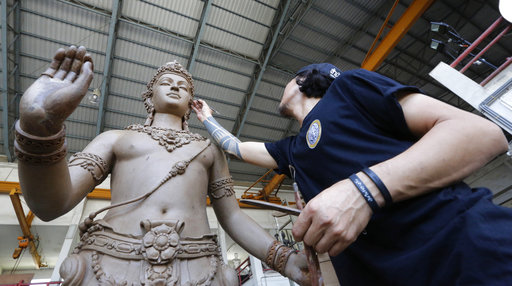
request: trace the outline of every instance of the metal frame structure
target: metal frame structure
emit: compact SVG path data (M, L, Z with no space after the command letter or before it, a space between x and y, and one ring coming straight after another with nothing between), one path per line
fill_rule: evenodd
M352 23L319 6L323 5L313 0L290 1L286 13L282 13L285 1L281 1L277 8L259 1L255 2L271 9L275 12L273 25L267 25L217 4L210 0L201 0L203 10L198 18L192 17L165 7L149 0L140 0L144 3L196 22L197 28L194 36L189 36L125 16L121 12L119 1L113 1L113 9L97 7L78 0L56 0L59 2L110 18L110 25L108 33L97 29L84 26L17 5L18 17L20 12L32 14L107 36L107 49L103 51L88 49L92 53L104 56L107 60L101 73L95 71L97 75L102 75L101 88L102 93L100 107L82 103L81 108L97 110L100 115L98 122L70 118L68 122L95 126L97 135L105 129L118 129L123 127L105 121L105 113L130 116L136 119L143 119L143 115L116 109L108 106L108 98L120 98L139 101L137 97L118 93L110 90L109 82L113 79L140 84L146 84L140 81L113 74L112 67L114 60L135 64L142 67L157 68L156 66L115 54L115 44L117 40L129 41L156 51L158 50L188 59L187 68L193 72L197 63L240 75L249 79L250 83L247 89L235 87L198 76L194 76L196 81L238 92L243 100L241 107L237 102L227 101L213 97L209 94L198 94L199 97L231 109L238 108L238 114L234 117L222 115L216 117L234 124L232 129L234 133L247 139L262 141L269 140L249 132L256 127L272 129L281 133L281 138L291 135L298 129L293 120L288 120L287 126L275 127L268 123L249 120L249 113L253 111L257 115L279 118L276 111L253 106L256 100L267 100L277 103L280 99L264 95L259 90L260 82L283 87L283 82L273 82L263 76L267 70L276 71L291 78L293 74L289 67L273 64L272 61L277 55L282 54L301 61L305 64L315 62L307 56L294 54L284 46L287 41L301 46L301 41L294 33L299 27L341 43L332 53L319 45L312 45L313 48L327 55L324 61L339 60L357 66L361 63L343 54L348 50L366 53L365 49L356 43L363 37L377 37L369 28L369 23L383 20L385 10L390 5L382 4L372 11L363 3L356 1L347 1L347 5L364 12L372 18L362 26ZM385 73L393 73L409 74L409 78L423 84L428 84L440 89L444 88L426 76L414 76L421 69L433 68L428 59L420 58L406 47L398 45L391 58L383 60L386 68L378 70ZM115 29L121 24L132 25L148 31L155 32L191 45L192 49L186 53L163 50L150 44L118 36ZM269 29L267 41L259 43L238 32L229 31L209 20L213 10L221 10L258 26ZM251 57L232 50L216 46L203 39L206 27L218 30L262 46L259 58ZM335 22L343 25L353 31L348 40L342 40L339 36L305 23L304 20L310 11L321 14ZM203 48L256 66L252 73L242 72L200 59L198 55ZM18 69L14 69L16 97L12 100L19 100L20 78L36 79L31 75L24 74ZM37 38L61 45L69 45L55 39L50 39L24 31L17 31L18 35L15 45L19 45L19 38L26 36ZM410 32L407 36L412 45L413 41L425 43L427 49L427 43L423 37L426 33L419 35ZM21 52L21 48L17 47L13 49L16 54L14 62L19 62L20 57L37 58L32 55ZM70 133L67 138L87 141L93 138ZM410 58L419 64L416 68L406 62ZM416 0L411 5L422 4L424 9L429 4ZM456 14L463 14L450 4L443 4L453 9ZM281 28L276 32L276 25L282 17ZM446 101L451 102L454 98L445 93ZM202 126L191 124L193 128L204 130ZM10 134L10 125L2 133ZM401 10L407 8L405 3L400 3ZM463 102L455 103L467 109ZM17 111L9 110L13 114L18 118ZM268 51L274 37L273 49ZM3 144L10 141L4 137ZM428 21L425 17L421 16L422 21ZM75 153L80 150L70 150ZM399 26L398 20L394 25ZM248 129L244 132L245 125ZM19 25L15 24L14 29Z
M0 12L1 14L1 38L2 48L1 52L2 62L2 140L2 145L8 161L13 161L13 157L10 148L10 135L9 112L9 93L13 91L10 87L9 81L10 75L18 70L17 62L9 57L9 49L19 38L15 34L13 42L9 42L9 31L16 33L16 29L9 25L8 20L9 15L13 12L17 13L18 11L19 2L15 2L11 7L10 12L8 5L7 0L2 0ZM10 68L10 62L13 62L14 67ZM20 21L14 21L17 25ZM17 93L15 89L13 93Z
M279 7L274 18L276 23L267 38L267 43L262 51L261 56L264 57L260 64L254 72L256 76L249 86L249 90L240 107L239 114L235 120L235 124L231 133L236 134L235 136L239 137L247 118L248 114L262 78L267 66L276 42L290 4L291 0L287 0L284 4Z
M117 33L119 18L121 14L122 8L122 0L114 0L113 3L108 36L105 65L103 71L103 75L101 87L101 94L98 117L96 128L96 135L98 135L103 131L104 123L105 109L105 105L107 98L109 94L110 80L112 73L112 67L114 55L116 38L117 38Z
M190 59L187 65L187 70L191 73L193 73L193 71L198 51L202 36L204 32L205 25L207 21L209 15L213 0L206 0L203 4L203 11L202 9L201 17L199 22L199 26L197 30L196 35L194 39L194 44L190 55Z
M387 57L391 51L404 36L411 27L416 21L427 9L436 0L415 0L408 8L398 21L394 25L393 27L375 50L371 54L362 65L362 68L370 70L375 70L383 61Z

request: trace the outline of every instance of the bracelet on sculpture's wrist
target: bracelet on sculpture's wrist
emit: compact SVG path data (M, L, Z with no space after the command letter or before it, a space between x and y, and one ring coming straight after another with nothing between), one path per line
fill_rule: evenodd
M50 165L59 161L65 157L67 153L67 147L65 141L65 125L57 134L45 137L37 136L29 134L21 129L19 119L15 125L15 138L14 147L15 153L19 161L21 161L36 165Z
M359 191L362 196L368 204L374 213L379 212L380 208L371 193L367 187L356 174L352 174L349 178L353 183Z
M60 131L56 134L49 136L42 137L30 134L21 129L20 122L19 119L15 124L15 135L16 141L21 149L28 152L36 154L46 154L54 152L62 147L64 143L65 139L65 126L62 127Z
M285 268L288 260L293 253L297 253L296 249L291 248L276 240L272 244L267 252L267 257L266 255L265 263L271 268L284 275Z

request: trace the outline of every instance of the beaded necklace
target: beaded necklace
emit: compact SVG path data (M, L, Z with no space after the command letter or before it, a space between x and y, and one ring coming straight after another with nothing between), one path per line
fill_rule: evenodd
M148 134L152 139L156 141L162 146L169 152L171 152L193 141L204 141L207 139L199 134L198 134L183 130L178 130L159 127L151 126L146 126L139 124L134 124L125 128L126 130L130 130Z

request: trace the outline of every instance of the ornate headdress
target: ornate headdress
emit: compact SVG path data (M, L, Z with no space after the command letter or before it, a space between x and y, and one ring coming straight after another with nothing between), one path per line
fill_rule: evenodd
M171 73L176 74L183 77L188 83L190 87L190 91L192 99L194 96L194 89L193 80L191 74L180 64L176 61L172 61L165 64L158 68L158 69L152 78L147 84L147 88L145 92L142 93L142 96L147 113L148 111L148 116L144 125L151 125L155 111L153 102L152 101L153 91L153 87L157 80L164 74ZM188 129L187 121L189 118L191 110L189 110L183 119L183 128ZM192 100L189 104L190 107Z

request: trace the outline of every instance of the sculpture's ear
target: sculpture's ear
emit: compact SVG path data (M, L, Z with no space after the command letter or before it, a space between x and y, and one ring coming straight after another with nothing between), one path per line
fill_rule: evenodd
M152 124L155 112L154 105L152 99L152 95L150 96L145 96L144 99L144 105L148 114L148 115L144 124L145 126L149 126Z
M182 118L182 130L187 131L189 131L188 122L185 118Z
M144 124L144 126L151 126L153 121L153 117L152 114L148 114L148 118L147 116L145 123Z
M187 112L182 118L182 129L186 131L189 131L188 122L189 118L190 120L190 115L192 110L192 106L193 100L192 97L189 102L189 108Z

